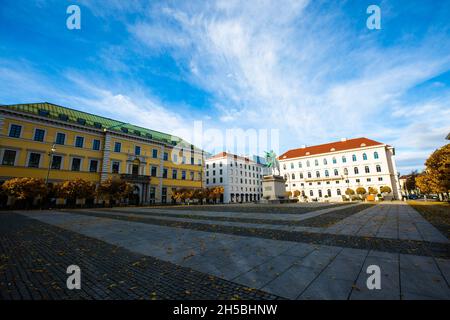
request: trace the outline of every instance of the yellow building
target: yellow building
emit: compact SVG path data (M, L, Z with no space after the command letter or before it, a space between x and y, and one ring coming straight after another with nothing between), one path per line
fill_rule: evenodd
M126 123L64 107L48 103L36 103L34 104L0 105L0 182L15 177L33 177L46 179L50 182L59 182L77 178L81 178L98 183L114 175L133 184L140 204L171 202L171 193L179 187L194 188L202 188L203 151L177 137Z

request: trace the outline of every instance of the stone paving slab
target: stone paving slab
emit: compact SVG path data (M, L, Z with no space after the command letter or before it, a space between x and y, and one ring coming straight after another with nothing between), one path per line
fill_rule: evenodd
M290 299L416 299L421 296L433 299L448 299L448 290L449 260L427 256L422 256L385 251L374 251L369 244L378 239L352 236L359 243L367 243L360 248L348 247L344 242L327 240L331 235L320 233L309 233L323 238L322 244L315 242L314 237L304 237L301 243L297 241L265 238L255 234L257 228L244 230L246 235L217 232L215 228L198 230L195 226L182 221L174 223L173 218L164 216L171 225L143 223L152 219L124 215L116 212L109 216L51 212L25 213L32 218L100 239L137 253L158 258L206 274L210 274L243 286L250 286L274 295ZM382 272L382 290L368 290L365 283L367 279L366 269L370 264L380 265ZM395 219L386 219L384 209L379 216L372 208L360 213L359 221L383 226L387 220L392 223ZM408 245L422 243L408 241ZM341 245L327 245L332 243L341 243ZM413 283L415 278L419 279L418 283ZM281 233L289 231L278 229ZM389 225L385 225L384 230L388 229Z

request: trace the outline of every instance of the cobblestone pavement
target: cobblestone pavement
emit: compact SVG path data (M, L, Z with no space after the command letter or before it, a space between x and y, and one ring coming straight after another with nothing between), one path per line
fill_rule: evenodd
M408 206L402 203L386 203L359 211L355 205L317 210L296 215L280 213L280 220L300 221L298 216L306 216L303 220L333 217L333 222L324 223L322 227L309 227L293 225L263 223L256 217L257 223L238 221L238 213L219 211L192 211L193 219L186 215L189 209L151 208L117 208L113 210L89 210L21 212L22 214L50 225L92 238L148 259L152 257L169 264L188 268L229 281L230 285L245 286L287 299L450 299L450 245L447 239L442 239L442 234ZM367 267L375 264L381 268L381 290L368 290L366 283L368 276ZM412 224L422 237L410 239L413 233ZM270 220L274 220L274 212L265 214ZM258 213L248 212L242 214L247 218ZM216 217L231 217L231 220L213 219ZM424 239L435 239L434 243Z
M20 215L3 213L0 217L0 300L15 299L212 299L276 299L276 296L257 290L250 289L244 286L151 257L131 252L123 248L34 220ZM66 268L73 263L81 268L82 281L81 290L68 290L66 286L67 275Z

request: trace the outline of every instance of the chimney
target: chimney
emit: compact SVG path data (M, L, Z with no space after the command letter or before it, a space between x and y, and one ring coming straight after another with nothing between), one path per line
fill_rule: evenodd
M341 138L341 142L343 142L347 141L347 138Z

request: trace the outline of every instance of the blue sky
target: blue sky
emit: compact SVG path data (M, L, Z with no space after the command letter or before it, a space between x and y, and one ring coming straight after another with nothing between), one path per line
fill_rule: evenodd
M401 173L422 168L425 159L432 151L446 143L445 137L450 131L450 1L309 1L305 0L247 1L222 0L210 1L123 1L2 0L0 10L0 103L8 104L46 101L122 120L170 133L179 134L191 132L194 121L203 121L204 128L223 130L230 128L279 130L279 151L347 138L364 136L395 146L397 151L397 164ZM81 7L81 30L67 30L66 25L66 7L75 3ZM381 30L369 30L366 26L366 9L371 3L381 7Z

